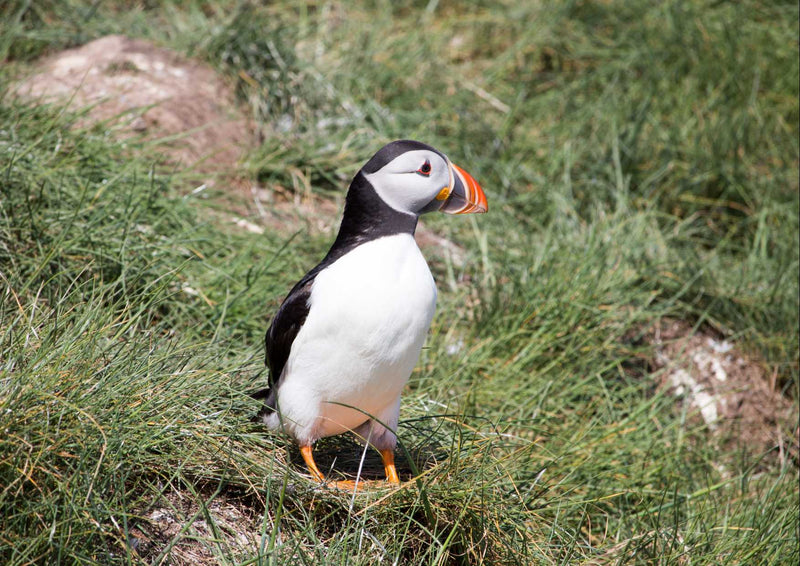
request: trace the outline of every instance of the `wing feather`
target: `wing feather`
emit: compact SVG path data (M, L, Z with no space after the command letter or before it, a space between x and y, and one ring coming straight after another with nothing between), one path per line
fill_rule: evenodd
M311 290L316 276L323 265L319 265L303 277L291 290L279 308L270 325L265 336L266 364L269 369L269 383L268 387L250 395L257 399L265 399L265 406L272 412L275 408L275 397L283 376L283 372L296 336L306 320L311 307L310 302Z

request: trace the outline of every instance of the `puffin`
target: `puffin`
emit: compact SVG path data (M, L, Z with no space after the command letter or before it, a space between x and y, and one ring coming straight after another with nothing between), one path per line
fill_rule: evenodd
M313 459L313 444L320 438L351 432L380 453L388 483L400 484L394 461L401 394L418 360L435 311L437 290L432 274L413 236L421 214L437 211L449 214L485 213L489 209L484 191L471 175L453 163L444 153L420 141L396 140L382 147L354 176L347 192L339 231L326 256L294 285L271 320L265 339L266 363L269 370L269 386L252 396L265 402L257 418L270 429L282 431L295 439L312 478L323 484L328 483ZM356 489L353 481L331 482L338 487Z

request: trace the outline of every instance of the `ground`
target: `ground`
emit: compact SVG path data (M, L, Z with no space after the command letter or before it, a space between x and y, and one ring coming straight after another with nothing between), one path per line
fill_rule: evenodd
M800 560L798 464L798 313L800 309L800 127L796 3L620 2L273 2L146 3L12 0L0 6L0 429L0 562L13 566L35 563L180 564L795 564ZM342 435L317 445L319 464L331 477L379 480L355 497L312 482L292 441L252 421L260 406L249 394L265 385L263 333L289 287L322 257L333 239L347 182L378 146L398 138L421 139L441 149L478 179L489 197L489 214L469 217L426 216L419 234L439 289L437 311L423 352L403 396L398 434L401 489L386 489L379 456ZM94 67L85 54L101 51Z

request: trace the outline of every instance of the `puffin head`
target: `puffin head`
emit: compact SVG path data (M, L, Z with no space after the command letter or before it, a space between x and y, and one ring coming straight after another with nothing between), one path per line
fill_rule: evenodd
M427 212L438 210L450 214L483 213L488 210L487 200L480 186L471 175L451 162L443 153L423 143L411 140L398 140L383 146L360 170L381 199L392 208L400 212L417 216Z

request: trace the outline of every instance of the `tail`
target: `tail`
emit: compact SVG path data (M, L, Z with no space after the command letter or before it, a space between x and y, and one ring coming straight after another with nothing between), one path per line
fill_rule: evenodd
M260 411L252 418L252 422L266 423L269 416L275 413L275 405L274 390L270 387L248 394L254 399L264 400L264 404Z
M255 392L249 394L250 397L257 400L266 399L268 398L271 392L271 386L268 387Z

